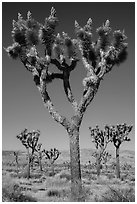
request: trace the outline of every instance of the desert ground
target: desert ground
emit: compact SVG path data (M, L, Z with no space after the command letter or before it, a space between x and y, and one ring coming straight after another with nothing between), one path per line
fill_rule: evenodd
M54 174L52 173L50 164L43 157L42 162L43 171L41 172L37 163L31 169L31 178L27 179L26 177L27 159L25 151L19 151L19 168L17 168L13 151L2 151L2 202L70 202L70 189L71 181L69 159L69 151L61 151L59 158L55 161L54 166ZM83 194L86 202L135 202L135 152L127 150L120 151L120 160L121 178L117 179L115 175L115 155L113 154L111 158L107 164L107 168L104 166L102 166L100 178L97 178L95 164L94 166L95 159L91 156L93 151L89 149L81 149L81 168L82 174Z

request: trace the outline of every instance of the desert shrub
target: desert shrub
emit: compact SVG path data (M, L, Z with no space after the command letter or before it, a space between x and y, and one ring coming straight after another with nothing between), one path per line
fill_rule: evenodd
M48 176L51 177L55 176L55 172L48 172Z
M21 178L27 178L27 172L25 171L23 172L19 172L18 177Z
M13 178L16 178L18 176L17 173L12 172L11 174L10 172L10 176Z
M71 180L71 176L69 172L64 170L60 172L57 174L57 178L58 177L61 179L67 179L65 180L70 181Z
M108 179L110 179L110 180L116 177L115 176L115 175L111 173L110 173L108 174L107 175Z
M116 163L114 162L112 162L109 167L114 170L115 170L116 166Z
M10 178L10 177L6 178L5 178L3 182L2 189L2 201L5 202L36 202L36 198L35 200L33 197L23 194L21 190L21 187L11 179Z
M127 170L128 172L131 168L132 170L132 165L127 163L124 163L121 167L122 170Z
M39 173L33 173L35 174L31 174L30 178L36 179L40 179L42 175Z
M49 189L47 192L47 196L52 197L50 196L55 196L60 197L60 193L59 190L55 189Z
M130 181L135 181L135 177L133 176L131 176L130 179Z
M60 177L56 177L58 176L54 177L47 177L47 178L44 183L44 185L48 188L52 188L56 187L54 188L58 187L62 187L66 186L67 182L66 184L66 179L62 179L64 178L60 179Z
M101 202L135 202L135 192L133 188L123 189L118 189L110 187L109 186L109 190L103 195L102 194L102 199L97 201Z

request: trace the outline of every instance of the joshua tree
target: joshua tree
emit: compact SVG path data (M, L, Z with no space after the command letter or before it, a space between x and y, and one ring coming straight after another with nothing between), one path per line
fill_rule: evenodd
M99 158L100 163L99 167L100 165L100 169L102 169L103 165L105 166L105 170L107 171L107 163L110 159L111 158L111 154L107 151L105 151L100 154L96 151L92 153L92 155L96 160L96 162L91 165L94 165L96 168L97 170L98 168L97 169L98 165L97 167L98 162L97 162Z
M40 169L41 172L42 170L42 159L44 156L43 152L44 154L44 150L41 150L42 146L42 144L40 143L36 146L35 151L35 153L34 158L36 155L37 160L38 158L38 162Z
M6 50L8 52L9 56L15 59L19 58L27 70L32 73L34 82L40 92L44 104L55 121L62 125L68 133L70 141L70 153L71 175L71 194L72 201L83 201L82 192L80 161L79 140L79 130L85 112L89 104L90 104L98 90L101 81L107 73L111 70L114 65L118 65L126 59L127 54L126 50L127 46L125 42L126 38L125 34L119 30L113 32L113 36L111 40L111 30L108 19L103 26L97 28L98 38L95 44L92 40L92 21L90 17L83 29L76 21L75 24L76 39L71 39L68 34L63 32L61 35L56 33L56 27L58 23L55 10L52 7L50 16L46 19L44 24L39 23L33 19L30 12L28 12L26 21L22 18L21 14L18 14L18 20L13 22L13 28L12 33L13 41L13 45L8 47ZM48 84L52 82L55 79L60 79L63 83L64 90L67 98L74 110L74 114L71 118L71 120L57 112L52 102L47 89ZM80 59L82 60L84 68L86 69L86 76L83 80L83 85L84 87L83 94L79 103L75 99L72 92L70 84L70 75L75 68ZM40 57L37 47L38 44L44 45L43 46L45 57ZM51 72L49 65L55 65L59 72Z
M96 158L97 174L98 178L100 176L101 162L105 157L105 155L109 154L106 151L106 150L108 143L112 141L112 139L109 134L109 130L107 124L104 129L104 132L103 130L99 130L99 127L97 126L94 128L89 127L89 129L91 133L92 142L94 143L96 148L96 152L94 152L92 156L94 156Z
M107 151L105 151L102 158L102 163L104 164L105 168L106 172L107 170L107 162L111 159L112 155Z
M18 175L19 167L19 152L18 151L14 151L13 154L15 158L13 162L11 163L14 163L15 161L17 168L17 173Z
M120 171L119 156L119 151L121 143L123 143L125 141L130 141L130 137L129 139L128 135L131 131L133 127L134 126L126 125L126 123L123 124L119 124L115 126L110 126L110 134L113 139L113 143L116 149L116 177L119 178L120 178Z
M61 153L59 151L59 149L58 151L55 147L54 149L46 150L43 151L45 155L45 158L49 160L52 170L52 175L54 175L54 163L58 158Z
M36 150L37 144L39 139L40 133L40 131L39 130L35 131L34 130L30 132L29 133L27 129L25 129L25 130L20 133L20 134L16 136L18 140L19 139L20 140L27 150L28 158L27 176L28 180L30 177L30 168L33 162L33 159L34 153ZM31 149L31 154L30 152Z

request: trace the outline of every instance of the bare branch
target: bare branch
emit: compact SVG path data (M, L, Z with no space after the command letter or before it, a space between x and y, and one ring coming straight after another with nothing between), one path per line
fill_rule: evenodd
M69 80L69 73L66 73L66 74L63 79L64 90L68 99L68 100L72 105L72 106L76 112L78 105L72 93Z
M94 85L96 86L91 86L87 87L87 91L86 92L82 97L78 106L78 113L80 116L82 118L85 112L87 107L91 102L94 98L94 97L97 92L99 87L100 82L99 80L97 84Z
M67 129L69 128L70 123L66 117L61 115L56 111L52 102L49 95L48 94L46 84L47 86L46 82L43 81L41 77L40 80L40 85L36 84L37 87L41 94L44 105L48 110L50 114L54 119L56 121L62 125Z
M57 59L52 59L51 57L50 63L55 65L60 71L63 71L63 69L60 63Z

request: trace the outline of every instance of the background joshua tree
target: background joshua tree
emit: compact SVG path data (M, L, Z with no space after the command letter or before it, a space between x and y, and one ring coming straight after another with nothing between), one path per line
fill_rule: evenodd
M120 178L120 171L119 156L119 151L121 143L123 143L125 141L130 141L130 137L129 139L128 135L131 131L133 127L134 126L126 125L126 123L123 124L119 124L115 126L111 126L109 127L110 131L110 134L113 139L113 143L116 149L116 177L119 178Z
M112 141L112 139L109 134L109 130L107 124L104 129L104 131L98 129L100 128L97 126L94 128L89 127L89 128L91 135L92 141L95 145L96 149L96 152L92 155L96 158L97 174L98 178L100 176L101 162L105 158L107 154L106 150L108 143Z
M54 149L46 150L43 151L45 155L45 158L49 160L52 170L51 174L52 173L53 176L54 174L54 163L58 158L61 153L59 151L59 149L58 151L55 147Z
M107 166L108 168L107 163L111 158L113 156L107 151L105 151L103 155L102 162L105 167L106 172L107 170Z
M30 177L30 168L33 162L33 160L34 152L35 152L38 141L39 140L40 132L39 130L35 131L33 130L32 132L28 132L28 131L26 128L25 130L20 133L20 134L16 136L18 140L19 139L20 140L27 150L28 160L27 175L28 180Z
M44 170L42 168L42 159L44 155L43 152L44 154L44 150L40 149L42 148L42 144L40 143L36 146L35 151L34 157L36 157L37 158L40 169L40 171Z
M101 156L97 155L100 154L96 151L92 153L92 155L96 160L96 162L91 165L91 163L88 164L92 166L93 165L95 165L97 169L97 166L98 162L97 161L100 157L100 169L102 169L104 164L106 172L107 170L107 163L110 159L111 158L111 154L107 151L106 150L102 152L103 153L99 155Z
M15 161L17 168L17 173L18 175L19 167L19 152L18 151L14 151L13 153L14 157L14 161L10 164L13 164Z
M61 35L56 33L56 27L58 23L55 10L52 7L50 16L45 21L44 25L39 23L33 19L30 12L28 12L26 20L22 19L21 14L18 14L18 20L13 22L13 26L12 35L14 44L6 49L6 50L11 58L15 59L19 58L27 70L32 73L34 81L41 94L44 105L49 111L54 120L64 126L69 136L70 142L70 152L71 174L71 197L73 201L83 201L82 192L80 161L79 140L79 131L83 116L89 104L90 104L98 90L101 81L104 77L104 75L110 71L115 64L118 65L126 59L127 54L126 50L127 46L125 42L126 38L125 34L119 30L113 32L113 36L111 36L111 30L108 19L102 26L97 29L98 36L99 36L96 42L92 42L92 21L90 18L82 29L76 21L75 23L76 39L71 39L64 31ZM70 120L58 113L55 109L47 90L47 87L54 79L58 79L62 80L65 93L69 102L71 103L74 110L74 114ZM75 69L79 59L82 59L83 64L87 72L86 76L83 80L84 89L79 105L73 96L69 80L71 72ZM40 57L37 48L39 44L43 45L45 57ZM55 65L59 72L55 73L50 71L49 64ZM76 50L80 50L80 55L79 57Z

